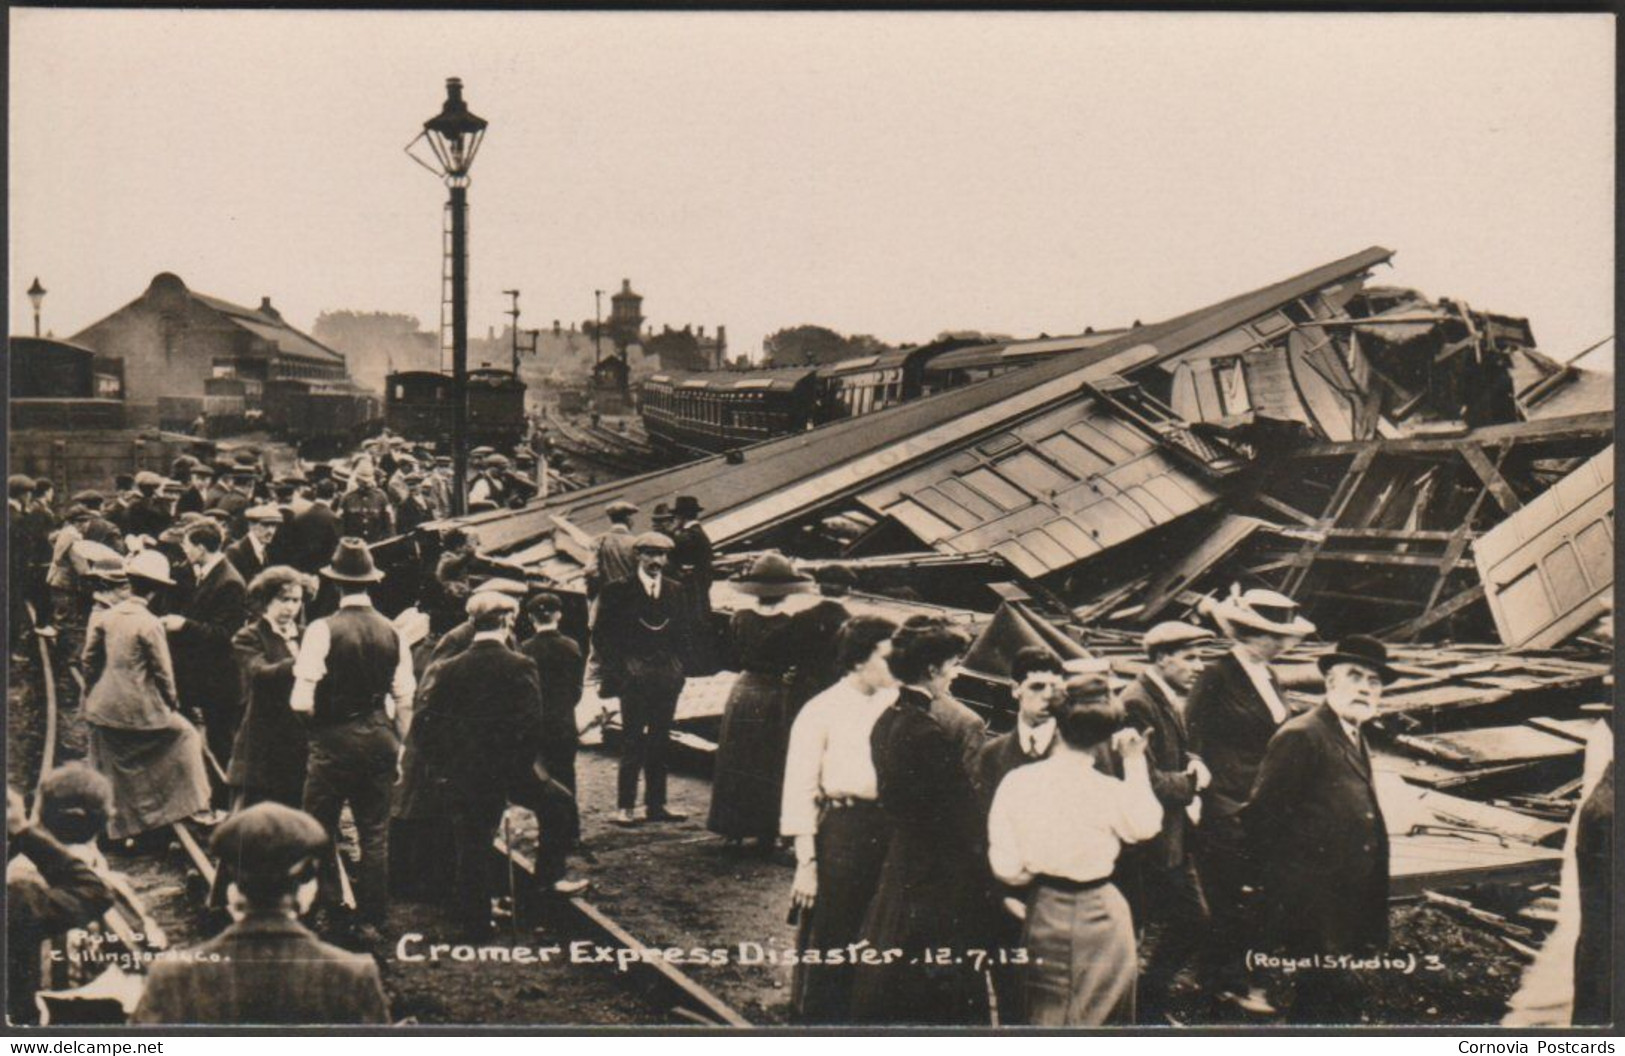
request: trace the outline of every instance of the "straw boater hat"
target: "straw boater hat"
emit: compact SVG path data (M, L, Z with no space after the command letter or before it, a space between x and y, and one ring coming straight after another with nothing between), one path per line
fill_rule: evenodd
M88 575L96 579L111 582L124 582L127 577L124 559L109 546L89 540L77 540L72 545L72 552L84 561L88 570Z
M282 524L284 520L281 507L269 504L263 504L247 509L244 515L246 519L250 521Z
M367 544L364 540L353 536L341 539L329 565L322 569L322 574L335 581L343 583L370 583L382 580L384 576L382 572L376 569Z
M1233 637L1237 630L1265 633L1285 637L1304 637L1315 632L1315 625L1300 615L1298 603L1284 595L1267 589L1253 589L1238 593L1218 602L1205 601L1200 610L1214 619L1227 636Z
M174 586L169 562L162 553L154 550L143 550L131 556L125 564L125 570L128 576L168 586Z
M792 594L805 593L815 589L813 577L796 572L791 562L780 554L769 552L757 558L745 575L731 581L731 585L741 593L758 598L769 599L781 598Z
M1398 673L1389 666L1386 647L1381 641L1367 635L1351 635L1339 641L1334 651L1323 655L1317 661L1317 665L1324 676L1334 666L1340 664L1353 664L1367 668L1376 673L1385 685L1398 678Z

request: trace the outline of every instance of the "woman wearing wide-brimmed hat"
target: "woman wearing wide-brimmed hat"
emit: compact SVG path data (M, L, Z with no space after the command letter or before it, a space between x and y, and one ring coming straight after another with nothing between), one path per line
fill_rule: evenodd
M756 599L758 607L738 612L731 621L731 636L742 670L726 705L714 767L713 790L708 829L732 840L755 839L766 848L776 842L779 828L780 801L794 681L794 656L788 634L794 622L783 609L784 598L813 590L813 578L795 570L790 561L775 552L758 557L744 577L731 581L736 590Z
M1212 917L1212 934L1201 965L1203 985L1214 996L1257 1016L1275 1012L1257 978L1247 971L1245 956L1259 929L1258 906L1253 893L1259 886L1258 864L1252 859L1240 819L1271 737L1290 716L1283 687L1269 666L1287 647L1316 631L1291 598L1268 589L1235 590L1218 602L1204 601L1198 611L1214 620L1235 643L1231 651L1210 662L1198 676L1185 707L1192 754L1200 758L1211 773L1199 829L1202 849L1200 876Z
M116 840L136 836L194 815L208 808L210 791L199 731L180 714L174 671L166 634L148 606L153 596L173 584L166 558L155 551L145 550L130 557L123 572L131 591L107 609L94 613L88 624L83 661L89 689L83 710L89 727L89 761L113 786L113 807L107 834ZM113 583L118 579L109 569L101 577Z

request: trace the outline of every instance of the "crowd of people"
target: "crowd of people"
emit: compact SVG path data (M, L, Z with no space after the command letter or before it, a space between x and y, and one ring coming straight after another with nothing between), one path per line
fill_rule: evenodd
M779 831L794 843L797 864L790 895L800 924L792 1016L801 1023L1086 1025L1177 1022L1173 1015L1281 1017L1310 1022L1359 1022L1358 986L1347 972L1303 973L1294 987L1249 970L1250 953L1359 954L1386 944L1387 838L1362 731L1392 674L1381 642L1355 635L1321 659L1326 702L1295 717L1268 662L1312 629L1289 599L1263 590L1237 594L1212 612L1233 647L1209 660L1214 634L1190 623L1162 623L1145 634L1145 667L1132 683L1120 686L1104 660L1062 660L1043 646L1021 650L1010 667L1016 724L996 737L950 690L971 640L939 618L855 616L835 625L828 683L806 698L793 692L790 622L815 610L779 616L777 595L808 589L788 562L767 556L736 585L764 599L761 609L733 617L747 646L780 628L780 648L749 648L723 724L711 826L726 835L757 831L764 780L782 774ZM1188 972L1199 991L1174 1001Z
M712 554L693 495L662 503L641 532L636 505L615 501L586 571L587 634L564 634L565 599L520 580L474 576L477 539L455 530L400 617L383 617L373 597L384 579L370 544L445 512L445 469L386 443L350 467L268 479L257 462L177 464L171 481L140 473L113 499L83 491L53 528L50 485L12 477L15 567L38 631L82 677L90 748L67 829L7 805L11 849L32 863L21 904L24 945L107 909L102 880L63 844L145 840L186 819L207 820L233 925L204 948L229 957L165 961L150 974L137 1022L381 1022L388 1018L375 964L316 937L371 949L380 942L391 899L410 888L445 902L461 940L489 940L500 878L490 874L492 841L510 804L538 819L534 897L574 896L588 885L568 873L580 836L575 767L584 680L620 705L616 824L629 827L683 820L666 787L671 725L686 681L724 669L738 672L722 718L707 827L721 838L769 853L788 840L796 858L789 896L799 949L791 998L793 1021L806 1024L1167 1024L1186 1014L1358 1023L1358 974L1334 967L1268 977L1255 955L1368 954L1387 945L1388 841L1363 731L1394 674L1380 641L1354 635L1320 658L1325 701L1295 716L1271 661L1314 629L1290 599L1261 589L1232 594L1207 612L1232 645L1219 653L1211 630L1175 621L1149 629L1139 676L1123 686L1103 660L1061 660L1045 647L1022 649L1009 666L1015 724L999 735L951 692L971 639L933 615L897 621L852 610L853 572L825 562L810 575L776 552L759 556L729 584L748 600L720 634L711 614ZM352 915L339 904L349 875L336 849L347 807L356 848ZM495 462L472 485L484 502L500 501L509 467ZM19 991L40 981L13 971L13 1015L29 1015Z

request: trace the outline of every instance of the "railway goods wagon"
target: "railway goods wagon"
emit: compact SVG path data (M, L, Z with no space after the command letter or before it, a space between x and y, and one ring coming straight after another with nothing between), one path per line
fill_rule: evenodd
M9 421L12 429L119 429L125 424L122 360L101 357L89 348L51 339L12 337L9 343L10 371Z
M446 446L451 441L453 409L451 375L438 372L416 371L392 373L386 380L385 423L391 431L412 441ZM510 449L523 439L528 428L525 407L526 384L509 371L490 369L469 370L468 389L468 419L470 443Z

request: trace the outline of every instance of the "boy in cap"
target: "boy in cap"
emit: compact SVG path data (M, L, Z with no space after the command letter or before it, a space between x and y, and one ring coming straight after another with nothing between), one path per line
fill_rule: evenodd
M1203 762L1190 753L1185 717L1186 697L1202 667L1200 646L1214 637L1206 629L1171 620L1154 626L1141 640L1148 662L1121 697L1127 724L1146 734L1150 783L1163 811L1160 834L1125 855L1131 880L1125 892L1135 910L1135 922L1143 934L1153 930L1158 934L1139 984L1139 1022L1162 1025L1169 991L1174 979L1205 939L1209 915L1201 890L1193 854L1195 818L1199 816L1199 795L1212 779Z
M591 638L602 667L601 697L620 697L623 738L617 789L618 811L610 820L625 827L637 823L633 814L640 772L645 778L646 817L653 821L680 820L687 815L670 809L666 805L666 763L670 725L691 661L691 609L681 584L664 574L674 542L662 533L648 532L633 541L639 569L631 579L607 586L600 597Z
M1376 792L1363 728L1377 713L1385 685L1398 676L1388 665L1386 647L1375 638L1353 634L1317 660L1325 681L1325 699L1319 706L1284 723L1269 742L1242 818L1256 858L1261 863L1268 947L1290 955L1360 955L1385 950L1388 940L1389 845L1386 826ZM1293 1020L1317 1024L1359 1023L1361 987L1355 972L1329 968L1305 972L1296 981Z
M154 962L133 1024L384 1024L390 1020L378 968L371 958L323 943L298 920L310 907L320 863L330 854L328 835L312 816L270 801L250 807L220 824L210 847L229 883L228 891L234 923L213 940Z

